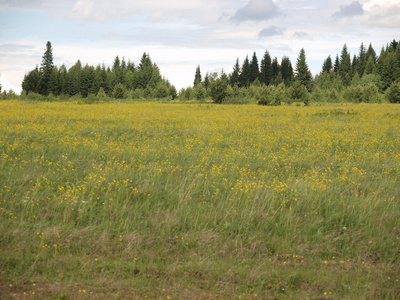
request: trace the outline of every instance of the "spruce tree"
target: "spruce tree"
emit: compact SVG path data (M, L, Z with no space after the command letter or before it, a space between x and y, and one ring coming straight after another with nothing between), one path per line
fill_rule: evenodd
M46 49L42 58L42 63L40 69L41 78L40 83L39 93L43 95L48 95L50 90L49 82L52 75L53 69L54 68L53 61L52 46L50 41L48 41L46 45Z
M259 76L259 69L258 60L255 52L254 51L253 56L250 65L249 83L253 83Z
M38 93L40 93L39 92L41 77L40 71L39 70L37 65L36 68L31 71L27 74L25 74L22 84L22 89L27 93L33 92Z
M373 58L374 64L376 64L377 56L376 58L376 53L372 46L372 45L370 42L368 49L366 53L367 58L369 58L371 55Z
M260 72L260 82L263 84L267 85L271 84L272 80L272 70L271 59L270 55L268 51L266 51L261 61Z
M239 76L239 86L241 87L245 87L249 86L250 82L250 64L247 54L246 57L244 61L242 66L242 70Z
M336 56L333 70L335 73L339 73L340 66L340 62L339 57L337 54Z
M239 63L239 59L237 58L236 62L233 68L233 70L229 77L230 84L232 87L236 85L239 86L240 67Z
M280 67L277 57L275 57L272 62L271 64L272 74L272 78L275 85L275 80L276 80L280 72Z
M352 71L351 59L347 49L347 45L345 43L344 45L341 54L340 58L340 62L339 73L341 77L344 84L345 85L350 85L352 77L351 75Z
M357 65L357 70L356 70L360 75L364 74L366 65L368 59L366 50L363 43L361 43L361 44L358 56Z
M282 59L281 64L281 72L282 78L285 84L286 85L288 86L293 79L294 76L293 69L290 59L288 57L284 56Z
M202 81L201 70L200 72L200 68L199 64L196 68L195 76L194 81L194 87L198 85L199 83L200 85Z
M300 51L297 61L295 75L296 80L300 81L300 83L306 87L309 91L311 90L312 76L311 72L308 67L306 60L306 57L305 52L303 47Z
M375 72L375 64L374 59L372 55L371 54L368 58L365 69L363 74L365 75L372 74Z
M324 62L322 68L322 73L327 72L325 73L330 73L333 68L332 60L330 54Z

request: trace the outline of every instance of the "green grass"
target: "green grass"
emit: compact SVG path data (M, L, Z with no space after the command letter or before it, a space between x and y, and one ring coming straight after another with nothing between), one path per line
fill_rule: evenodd
M329 105L314 107L221 106L209 104L111 103L89 105L74 103L28 103L4 100L0 105L0 286L0 299L29 297L70 299L83 298L222 299L250 298L315 299L400 299L400 176L400 105Z

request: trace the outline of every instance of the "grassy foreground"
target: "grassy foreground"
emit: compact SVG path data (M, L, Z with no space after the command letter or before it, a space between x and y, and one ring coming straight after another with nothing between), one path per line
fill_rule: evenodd
M400 105L348 104L313 107L272 107L199 104L113 103L91 105L72 103L26 103L18 101L1 101L0 106L0 298L65 298L214 299L288 299L400 299Z

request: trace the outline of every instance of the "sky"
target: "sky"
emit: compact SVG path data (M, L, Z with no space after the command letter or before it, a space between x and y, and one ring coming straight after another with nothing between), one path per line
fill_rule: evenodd
M179 89L192 85L197 65L199 65L203 76L208 72L231 72L238 57L241 65L247 54L251 58L255 51L260 62L266 50L280 61L283 56L288 56L295 67L300 50L304 47L308 65L314 75L320 72L324 60L330 55L334 58L346 44L351 55L357 54L362 42L367 47L371 43L377 53L394 39L400 40L400 0L361 0L355 1L333 0L215 0L211 1L195 0L0 0L0 79L4 90L12 89L19 94L24 75L41 64L47 41L52 43L54 64L58 66L65 64L68 69L79 59L83 64L112 66L115 57L124 58L138 64L143 53L148 53L153 62L159 66L162 75Z

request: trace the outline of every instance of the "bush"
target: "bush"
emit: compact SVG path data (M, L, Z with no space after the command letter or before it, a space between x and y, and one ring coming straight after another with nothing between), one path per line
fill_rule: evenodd
M359 85L355 86L350 86L345 89L343 94L346 101L349 101L357 103L363 102L364 97L363 88Z
M156 90L155 91L155 97L159 99L168 97L169 94L168 93L169 91L167 86L163 84L159 84Z
M378 89L376 85L372 83L369 84L363 88L363 102L368 102L366 103L375 102L379 102L379 94Z
M97 99L100 100L104 100L108 99L108 97L103 87L100 87L100 88L96 96Z
M386 96L390 103L400 103L400 81L396 81L398 82L393 82L386 92Z
M309 105L309 94L307 88L303 85L302 85L300 81L296 80L293 85L289 88L287 93L289 98L295 101L299 101L304 102L305 106Z
M27 94L27 98L30 100L37 100L35 101L43 100L43 96L41 94L34 92L30 92Z
M177 91L175 87L176 86L171 85L169 88L169 94L171 97L173 101L177 96Z
M279 106L277 105L281 105L282 102L286 100L287 96L286 87L284 83L280 83L275 89L274 91L272 105Z
M211 96L214 102L219 104L223 103L223 102L226 97L228 93L227 92L228 85L225 79L221 78L217 78L219 79L214 80L211 85Z
M207 91L202 84L197 84L193 89L193 95L196 100L204 100L207 96Z
M112 97L116 99L126 99L127 97L127 91L124 85L120 83L115 86L115 87L112 94Z
M259 105L273 105L277 106L282 104L281 103L287 99L287 97L286 88L284 83L280 83L278 86L270 85L268 87L264 87L258 96L259 101L258 102Z
M140 99L144 98L144 90L140 88L135 88L137 89L131 90L129 91L128 95L129 99Z

